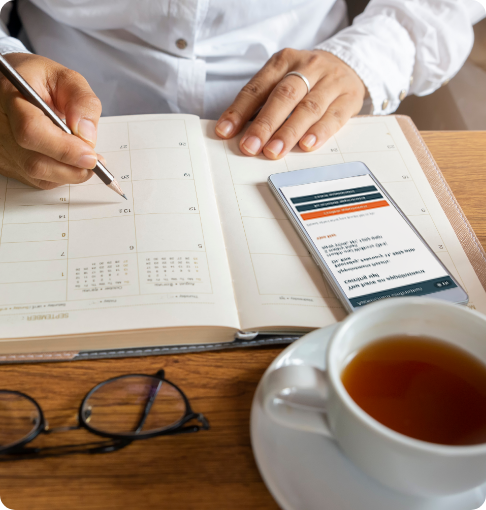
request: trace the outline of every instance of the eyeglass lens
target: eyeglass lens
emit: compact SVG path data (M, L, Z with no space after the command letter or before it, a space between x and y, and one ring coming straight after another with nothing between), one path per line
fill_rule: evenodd
M83 419L88 423L91 428L101 433L140 436L166 429L175 424L184 417L186 410L184 399L178 390L168 382L149 376L127 376L106 383L98 388L85 402L81 411Z
M12 446L20 442L34 431L38 425L41 418L39 411L33 402L27 398L16 393L5 391L0 391L0 449Z

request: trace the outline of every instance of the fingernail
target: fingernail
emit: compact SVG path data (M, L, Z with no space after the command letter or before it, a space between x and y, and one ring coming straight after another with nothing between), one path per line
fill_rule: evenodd
M255 136L250 136L250 137L246 139L243 145L247 151L248 152L253 155L257 153L261 146L261 142L259 138Z
M94 145L96 143L97 133L96 127L93 122L87 119L81 119L78 124L77 133L80 137Z
M228 120L223 121L215 127L217 128L216 129L217 133L224 137L226 137L234 130L234 126L232 122Z
M316 136L312 134L308 134L302 141L302 146L303 144L306 148L310 148L314 146L317 140Z
M77 166L81 168L88 169L92 169L96 166L97 160L98 159L94 156L90 155L83 155L78 161L78 162Z
M283 141L277 139L272 141L266 146L266 150L270 152L275 156L278 156L281 152L284 146L284 145Z

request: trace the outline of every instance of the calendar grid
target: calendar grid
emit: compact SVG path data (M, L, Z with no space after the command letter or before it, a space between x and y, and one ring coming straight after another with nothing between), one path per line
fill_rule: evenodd
M100 302L104 299L123 299L138 296L144 300L179 292L194 292L207 295L213 292L191 156L185 120L164 120L151 123L150 136L146 137L147 127L136 122L122 122L100 125L98 152L106 158L108 167L126 190L128 201L124 203L95 178L80 185L68 185L45 191L31 189L14 181L2 178L4 200L0 233L0 306L31 303L46 306L50 303L75 302ZM24 277L11 282L8 273L9 266ZM180 236L182 231L193 236ZM8 236L3 235L7 224ZM46 276L39 279L40 272Z

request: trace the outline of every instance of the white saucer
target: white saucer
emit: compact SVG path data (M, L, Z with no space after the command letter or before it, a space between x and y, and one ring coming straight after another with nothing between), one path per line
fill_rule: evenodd
M264 413L261 400L262 383L271 371L283 366L298 364L306 364L313 365L321 369L325 369L325 350L336 324L327 328L315 331L292 344L279 355L266 371L256 391L251 412L251 437L254 454L261 474L267 486L279 505L285 510L477 510L485 500L484 486L458 495L429 499L424 499L403 495L386 488L356 468L342 453L333 441L323 436L298 431L278 425Z

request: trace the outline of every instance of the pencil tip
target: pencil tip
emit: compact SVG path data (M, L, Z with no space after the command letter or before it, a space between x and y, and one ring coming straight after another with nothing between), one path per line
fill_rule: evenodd
M125 194L121 195L124 196L122 197L126 199L124 200L128 200Z

